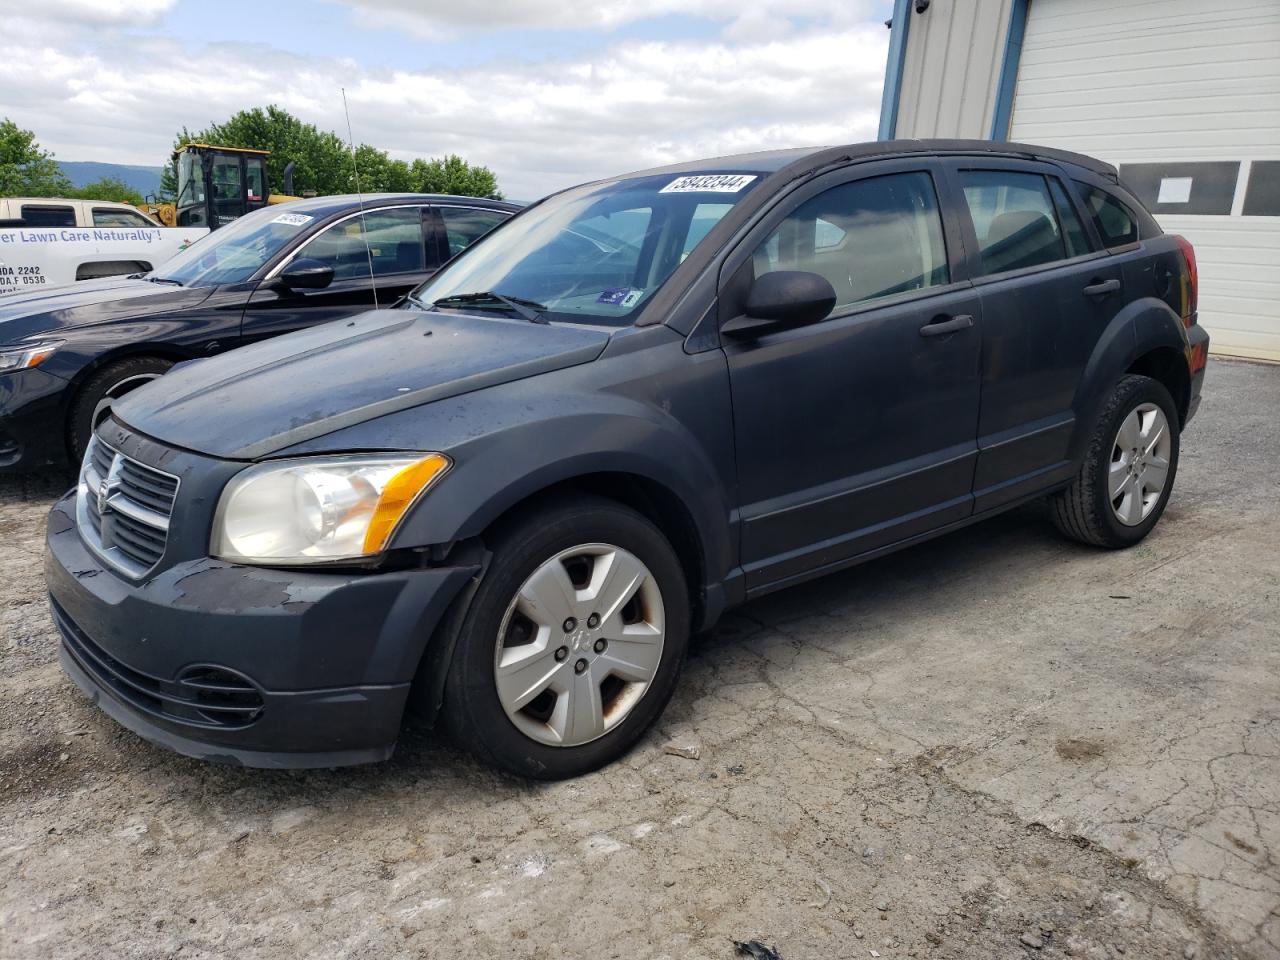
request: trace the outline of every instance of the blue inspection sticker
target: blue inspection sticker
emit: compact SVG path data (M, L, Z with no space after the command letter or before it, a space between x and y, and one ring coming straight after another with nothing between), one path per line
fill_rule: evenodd
M626 287L621 288L610 288L603 291L597 299L598 303L616 306L620 306L624 305L627 299L632 293L632 288Z

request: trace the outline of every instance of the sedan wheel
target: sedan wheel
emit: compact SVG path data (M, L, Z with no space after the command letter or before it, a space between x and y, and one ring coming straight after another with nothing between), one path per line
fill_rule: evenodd
M557 747L580 746L601 737L623 721L649 689L662 660L665 632L665 613L662 595L654 576L634 554L611 544L591 543L564 549L535 569L513 598L500 627L494 662L494 675L499 699L507 715L522 733L538 742Z

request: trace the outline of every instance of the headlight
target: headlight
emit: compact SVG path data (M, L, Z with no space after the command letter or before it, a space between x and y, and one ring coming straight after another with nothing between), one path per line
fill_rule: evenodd
M0 373L25 369L37 366L51 355L63 341L47 341L6 348L0 348Z
M212 556L241 563L302 564L368 557L382 552L409 507L451 466L449 458L435 453L428 455L310 459L266 463L247 469L232 479L223 492L215 518L211 547Z

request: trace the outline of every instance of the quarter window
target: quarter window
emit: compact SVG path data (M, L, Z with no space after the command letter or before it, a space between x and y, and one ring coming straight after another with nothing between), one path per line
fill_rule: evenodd
M1136 218L1126 205L1108 193L1097 187L1082 186L1085 203L1105 246L1109 249L1123 246L1137 242L1140 237Z
M774 271L797 270L821 274L833 285L839 308L948 283L949 279L941 220L931 177L923 171L862 179L838 186L814 196L788 215L754 252L755 276Z
M977 237L983 270L988 275L1024 269L1064 259L1068 254L1046 178L1041 175L1008 171L962 171L959 178Z
M455 256L507 218L506 215L497 211L457 207L441 207L440 211L444 224L448 246L448 257Z
M328 228L310 241L298 252L297 257L317 260L333 267L335 280L352 279L376 275L423 271L424 255L421 213L419 206L376 210L348 218Z

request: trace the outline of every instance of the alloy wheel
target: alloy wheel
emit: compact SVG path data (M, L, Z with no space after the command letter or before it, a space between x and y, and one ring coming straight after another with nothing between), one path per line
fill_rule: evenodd
M1156 404L1148 402L1135 407L1122 421L1114 441L1108 476L1108 493L1111 506L1118 520L1128 526L1135 526L1143 522L1157 506L1168 481L1172 452L1172 438L1169 423L1162 409Z

